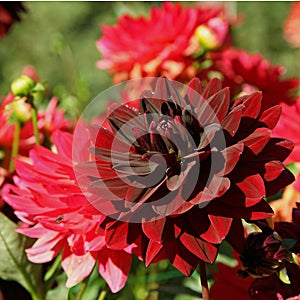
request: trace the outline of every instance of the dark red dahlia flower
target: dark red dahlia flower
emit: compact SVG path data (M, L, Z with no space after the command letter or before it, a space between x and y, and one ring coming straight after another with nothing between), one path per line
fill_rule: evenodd
M205 25L205 30L210 30L215 34L213 46L221 45L227 36L228 28L228 24L223 21L222 9L209 7L185 8L180 3L173 4L165 1L161 8L154 6L151 10L149 19L142 17L135 19L129 16L123 16L118 20L118 24L113 26L103 26L103 36L97 42L97 48L103 54L103 59L98 62L97 66L102 69L108 69L114 76L115 82L133 78L164 75L171 79L191 79L195 74L195 67L192 65L194 60L191 56L195 41L195 31L199 25ZM199 44L196 40L196 48Z
M24 161L20 159L15 160L15 169L18 176L14 176L14 185L6 184L3 189L3 198L9 205L13 207L17 216L23 223L18 232L37 240L32 247L26 250L29 260L36 263L42 263L49 262L62 251L62 266L68 277L67 287L73 286L89 275L97 260L99 272L107 282L113 292L119 291L125 284L131 263L131 249L121 250L106 249L103 231L98 227L104 217L98 213L91 213L94 209L86 199L80 188L76 183L72 162L72 135L66 132L54 131L53 139L57 154L41 146L36 147L30 151L30 161ZM84 139L79 146L83 156L87 154L87 146Z
M134 242L140 246L135 253L148 264L167 257L174 266L187 275L191 274L200 260L211 262L215 260L219 245L226 237L238 248L244 241L244 234L240 219L260 219L270 216L272 212L264 197L275 193L295 179L285 168L281 162L288 156L292 148L292 144L286 140L271 138L271 130L275 125L282 110L277 106L261 113L262 94L258 92L238 99L231 105L229 89L221 87L221 82L217 79L211 80L204 90L198 79L192 80L183 96L180 92L184 86L178 86L164 78L159 78L153 91L145 91L138 101L138 109L131 107L130 103L112 106L108 114L109 129L94 125L90 129L93 144L92 151L96 159L77 165L77 180L93 194L92 204L107 217L102 224L107 246L113 249L123 249Z
M9 1L5 2L1 2L0 5L0 38L3 38L11 26L15 21L20 21L20 13L24 12L26 11L22 3L18 1L12 2Z
M282 76L285 72L284 68L280 65L272 66L269 61L265 59L259 54L251 55L245 51L232 48L228 48L211 56L212 57L212 64L211 70L219 72L223 80L223 86L230 86L231 92L235 95L242 94L250 94L255 91L259 90L263 92L262 111L281 102L284 102L290 105L294 103L297 99L295 93L299 83L298 79L294 78L290 79L283 79ZM204 75L203 70L200 70L200 78Z

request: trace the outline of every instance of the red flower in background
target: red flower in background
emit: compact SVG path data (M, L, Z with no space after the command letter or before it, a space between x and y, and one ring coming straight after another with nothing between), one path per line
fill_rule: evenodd
M234 253L234 256L238 262L237 266L233 268L221 263L217 263L217 272L214 273L214 283L211 288L210 293L213 300L230 300L234 299L243 300L281 300L285 299L290 300L299 298L289 298L299 293L299 281L300 269L296 264L286 263L287 273L292 283L288 284L283 283L276 274L266 277L256 279L251 277L244 278L238 277L238 271L242 269L242 265L236 253Z
M210 290L210 294L213 300L231 300L235 299L242 300L251 300L250 296L248 295L248 291L251 285L254 280L254 278L249 277L245 278L241 278L238 274L238 272L242 267L240 260L238 258L238 254L234 252L234 256L238 262L238 265L235 267L230 267L222 263L217 263L217 270L214 274L214 282Z
M295 48L299 48L300 46L300 2L291 2L291 5L289 14L284 24L283 31L285 39Z
M290 105L296 102L296 98L295 93L299 83L298 79L294 78L290 79L283 79L282 76L285 72L284 67L277 65L271 66L270 62L265 59L259 54L251 55L245 51L232 48L227 48L225 50L212 55L212 67L208 70L199 70L199 77L202 78L206 76L208 71L211 70L219 72L224 86L229 86L234 95L243 94L250 94L258 90L262 91L263 95L262 107L262 111L281 102L284 102Z
M106 246L113 249L122 249L134 242L140 246L135 253L148 265L163 258L168 258L174 266L186 275L191 275L201 259L207 262L213 262L216 257L219 245L226 237L236 245L245 241L240 219L258 219L270 216L273 212L263 198L274 194L295 179L286 169L280 161L284 160L293 148L287 140L271 138L271 129L275 126L281 111L278 106L261 113L262 93L257 93L237 99L231 107L229 89L222 89L220 81L214 79L203 90L198 79L193 79L183 97L167 79L162 78L157 81L155 92L145 92L142 96L137 109L125 104L111 108L108 118L110 129L92 126L91 132L94 143L94 154L97 160L77 166L78 176L85 179L84 183L98 199L93 205L108 216L101 225L105 231Z
M18 232L37 240L32 247L26 250L29 259L36 263L44 263L50 261L62 251L62 266L68 277L67 287L71 287L89 275L97 260L99 272L107 282L113 292L119 291L125 285L131 262L131 254L121 250L110 250L106 248L103 233L98 226L104 218L99 214L90 214L93 209L76 183L72 163L72 135L57 131L53 133L53 142L57 150L57 154L41 146L35 147L29 154L30 159L25 161L20 159L15 159L15 166L17 174L14 178L15 185L8 184L3 187L3 197L6 202L13 207L17 216L23 223ZM82 140L80 155L85 155L84 149L88 149L86 144Z
M16 2L1 2L0 5L0 38L4 38L11 25L16 21L20 21L20 13L26 11L22 3L18 1L14 1Z
M191 56L191 48L194 48L194 37L196 28L200 25L205 25L215 36L218 44L222 44L225 39L228 28L228 24L222 21L222 10L210 7L196 8L184 8L179 4L163 3L161 8L154 6L151 10L149 19L142 17L135 19L129 16L123 16L118 20L118 24L113 26L103 26L103 36L97 42L98 49L102 54L104 58L97 63L98 68L107 69L112 73L116 82L132 78L164 75L171 79L191 79L195 73L195 69L192 65L194 60ZM216 29L215 23L219 23Z

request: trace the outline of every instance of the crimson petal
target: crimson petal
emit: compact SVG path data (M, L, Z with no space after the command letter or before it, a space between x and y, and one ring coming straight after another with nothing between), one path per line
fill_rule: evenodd
M223 175L227 175L228 174L233 170L237 163L240 158L240 156L242 153L244 148L244 144L240 142L241 143L238 143L229 147L228 147L221 151L224 157L225 161L225 166L223 170L221 171Z
M224 118L222 122L222 126L223 130L225 130L233 137L237 131L239 127L242 115L242 113L244 106L242 105L240 105L232 109L232 111Z
M232 219L230 218L218 216L208 215L208 217L210 221L210 225L207 231L199 236L201 237L201 238L210 243L218 244L222 242L224 240L228 233L230 229L232 223Z
M194 236L186 232L183 232L180 237L180 240L185 247L192 253L200 259L207 262L212 263L215 261L217 255L218 249L217 245L212 244Z
M257 175L252 175L246 178L242 181L236 184L243 192L245 195L245 206L248 207L252 206L258 203L262 198L266 196L265 186L263 180L259 174L255 174Z
M149 221L151 222L144 220L142 223L142 227L143 231L148 238L156 242L161 242L163 234L166 221L166 218L164 217L161 218L153 220L155 221Z
M153 262L163 249L163 244L156 242L152 240L150 240L148 245L146 253L145 262L146 267L147 267Z
M258 128L251 134L241 141L245 146L249 147L254 154L259 154L266 145L270 139L271 135L271 130L266 128Z
M109 248L117 250L121 250L125 249L128 245L127 242L127 238L126 240L129 224L129 223L119 221L115 221L110 224L107 225L105 229L105 241Z
M268 109L263 112L259 119L259 121L263 122L269 129L273 129L276 125L277 124L281 114L282 110L281 106L277 105Z

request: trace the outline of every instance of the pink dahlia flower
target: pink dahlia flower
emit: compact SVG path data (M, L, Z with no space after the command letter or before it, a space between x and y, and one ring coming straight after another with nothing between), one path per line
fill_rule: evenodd
M190 55L195 41L195 30L201 25L205 25L207 30L210 30L214 40L213 46L218 46L222 44L227 36L228 28L228 24L222 20L222 10L210 7L185 8L179 3L174 4L166 2L160 7L152 7L149 19L143 17L135 18L128 16L123 16L118 20L118 24L113 26L103 26L103 36L97 42L97 48L101 52L103 57L97 64L99 68L109 70L114 76L115 82L133 78L164 75L171 79L191 79L195 73L195 69L192 64L194 60Z
M52 135L57 154L41 146L35 147L29 154L30 162L19 159L15 159L15 167L17 175L13 177L15 185L8 184L3 187L3 197L6 202L13 207L18 218L25 224L17 232L37 239L33 246L26 250L29 260L36 263L43 263L51 261L62 251L62 266L68 277L67 287L73 286L88 276L97 261L99 271L110 287L113 292L117 292L125 285L131 262L131 255L125 251L108 249L105 245L104 231L98 228L104 217L99 214L91 214L89 210L94 210L76 183L72 163L72 134L55 131ZM87 145L83 143L80 147L87 149Z

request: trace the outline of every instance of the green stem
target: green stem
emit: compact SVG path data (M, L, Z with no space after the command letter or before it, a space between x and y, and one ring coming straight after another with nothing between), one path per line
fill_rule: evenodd
M36 144L36 145L40 145L40 139L39 134L38 123L37 110L33 105L32 108L32 121L34 133Z
M109 289L108 285L106 283L102 290L97 300L104 300L106 296Z
M89 276L87 277L83 280L81 284L80 289L76 297L76 300L81 300L86 289L88 284Z
M202 299L204 300L208 300L210 299L209 292L208 284L207 279L206 269L204 261L201 260L199 264L200 276L202 291Z
M21 125L19 121L18 120L15 124L14 136L13 141L11 155L9 167L9 172L13 172L14 170L14 158L17 157L19 149L19 143L20 137Z
M60 265L61 267L61 255L58 255L50 268L46 273L44 277L44 279L46 290L47 291L51 288L57 276L60 272L61 270Z

